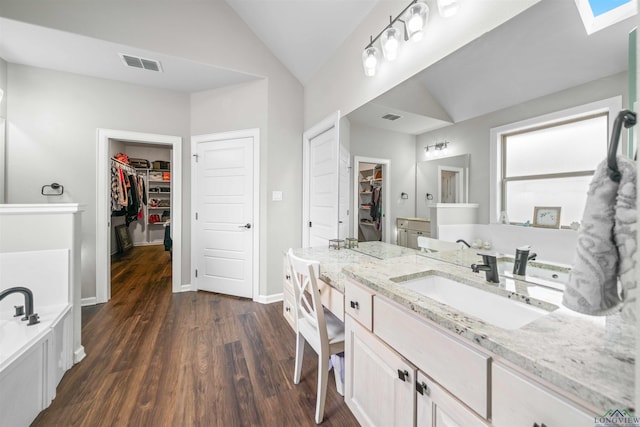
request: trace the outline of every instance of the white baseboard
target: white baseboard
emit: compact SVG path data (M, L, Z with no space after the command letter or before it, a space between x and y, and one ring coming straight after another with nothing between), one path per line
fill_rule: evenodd
M254 301L262 304L269 304L281 301L283 300L283 292L278 294L264 295L260 295L255 298L254 297Z
M191 284L181 284L181 287L179 291L177 292L187 292L193 291L197 290L193 288Z
M88 298L82 298L81 301L81 306L97 305L97 298L95 297L90 297Z
M75 350L74 353L74 364L78 363L84 359L86 355L85 351L83 346L81 346Z

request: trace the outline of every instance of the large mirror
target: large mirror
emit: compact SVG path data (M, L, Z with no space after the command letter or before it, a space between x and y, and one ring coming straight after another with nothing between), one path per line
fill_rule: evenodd
M352 155L391 159L391 208L388 213L393 224L398 217L429 218L429 204L452 200L478 204L478 222L482 224L496 223L490 208L492 166L490 155L490 132L493 128L614 97L621 97L621 108L629 108L628 39L637 22L630 18L591 34L587 34L574 1L542 0L516 17L482 36L348 115L350 126L350 148ZM450 157L433 160L427 158L424 148L448 140ZM455 191L450 191L447 200L442 194L442 186L452 186ZM410 170L408 159L412 159L414 170ZM408 185L413 172L413 186ZM401 193L410 195L401 199Z

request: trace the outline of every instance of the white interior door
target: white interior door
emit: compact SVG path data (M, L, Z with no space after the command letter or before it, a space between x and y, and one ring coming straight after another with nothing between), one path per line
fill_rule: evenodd
M197 142L196 159L196 216L193 245L196 252L194 256L196 273L195 282L197 289L249 298L253 296L253 280L254 234L257 230L254 226L254 140L250 137L237 138Z
M339 168L337 130L333 127L309 140L309 247L328 246L329 239L338 239L338 211L339 199L338 194Z

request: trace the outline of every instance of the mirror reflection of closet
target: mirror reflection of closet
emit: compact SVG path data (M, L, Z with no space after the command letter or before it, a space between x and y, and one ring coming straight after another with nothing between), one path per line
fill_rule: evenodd
M358 241L377 241L381 240L382 234L382 216L381 212L382 200L382 196L383 170L382 165L374 163L367 163L361 162L359 165L359 173L358 177L359 183L358 232Z

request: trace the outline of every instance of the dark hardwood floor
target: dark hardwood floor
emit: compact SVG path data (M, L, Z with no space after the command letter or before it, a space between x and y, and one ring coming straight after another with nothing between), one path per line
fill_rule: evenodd
M114 257L112 261L112 299L106 304L82 308L82 338L87 357L66 373L57 390L57 396L50 406L37 417L32 426L313 426L316 397L317 355L307 346L301 384L293 385L295 335L281 315L282 303L264 305L243 299L205 292L171 293L169 256L161 246L134 247L127 255ZM329 381L323 426L358 426L357 422L336 390L332 374Z

